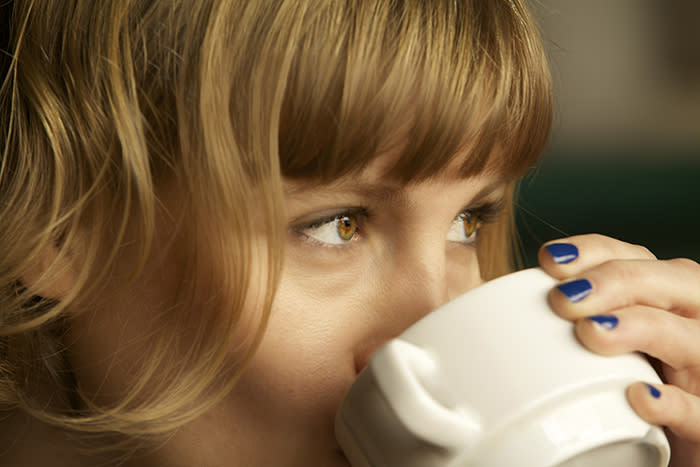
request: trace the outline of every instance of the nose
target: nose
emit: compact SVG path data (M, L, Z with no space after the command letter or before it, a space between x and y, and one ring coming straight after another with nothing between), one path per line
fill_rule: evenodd
M387 292L386 306L380 310L397 335L424 316L449 300L449 291L445 255L444 251L430 253L420 250L410 255L402 255L391 274L392 281Z
M358 372L366 366L372 354L386 341L399 335L411 325L452 298L451 297L447 267L447 260L444 239L435 247L430 247L424 243L411 248L407 247L390 255L385 264L381 266L382 274L377 288L378 292L374 304L370 333L358 348L355 357L355 365Z

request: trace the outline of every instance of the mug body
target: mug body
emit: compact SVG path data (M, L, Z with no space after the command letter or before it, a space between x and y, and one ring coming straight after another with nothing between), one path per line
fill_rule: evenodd
M392 466L453 466L504 467L511 466L552 467L613 466L666 467L670 449L661 429L643 422L629 407L625 395L626 386L639 380L659 384L660 379L643 356L636 354L607 357L596 355L582 347L573 333L573 324L556 316L548 306L547 293L557 282L539 269L528 269L491 281L445 304L378 349L349 392L336 417L336 436L353 465Z

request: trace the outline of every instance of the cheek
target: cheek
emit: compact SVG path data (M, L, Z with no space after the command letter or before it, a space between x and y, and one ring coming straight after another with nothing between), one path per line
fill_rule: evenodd
M362 303L354 298L357 293L339 286L343 281L338 278L320 275L313 276L285 273L278 290L265 334L253 358L244 373L236 392L246 403L265 408L265 412L275 417L278 423L313 425L324 424L324 430L330 430L335 411L354 378L353 344L359 331L359 320L353 318Z
M357 319L367 312L368 303L361 284L353 273L331 274L311 274L300 271L289 271L284 274L277 293L264 341L274 341L278 347L285 347L290 353L301 357L299 365L305 362L318 365L331 364L337 369L343 362L339 361L351 352L354 331L362 321ZM326 362L331 359L337 360L333 362Z
M448 248L446 264L446 275L448 294L450 300L482 284L482 280L476 250L473 248L459 245Z

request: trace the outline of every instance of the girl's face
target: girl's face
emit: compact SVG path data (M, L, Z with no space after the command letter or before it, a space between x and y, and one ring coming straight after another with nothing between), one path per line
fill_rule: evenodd
M495 177L481 176L463 180L446 173L425 182L399 186L382 178L383 156L358 176L341 179L328 186L289 181L285 182L287 238L284 270L267 329L260 346L232 393L216 408L178 431L155 455L162 465L259 465L347 465L333 437L333 420L343 396L376 348L437 307L481 282L475 245L480 218L486 220L502 199L505 185ZM130 298L113 304L122 316L140 308L131 302L141 297L153 304L173 293L165 283L142 291L133 291ZM79 352L90 355L102 354L108 338L99 338L100 329L109 334L112 325L100 326L92 320L90 331L82 334L76 345L90 345ZM86 376L105 385L98 375Z
M327 187L290 182L286 184L287 232L286 256L283 275L265 337L250 366L218 417L225 417L242 431L244 442L229 440L249 452L246 456L256 465L345 465L333 437L333 417L344 394L379 345L400 333L431 310L480 283L480 275L475 246L478 215L496 206L503 193L503 185L485 177L462 180L445 177L414 185L400 186L382 180L379 161L359 176L340 180Z

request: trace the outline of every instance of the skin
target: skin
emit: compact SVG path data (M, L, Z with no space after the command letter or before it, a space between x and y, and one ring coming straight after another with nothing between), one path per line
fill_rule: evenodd
M466 210L500 200L505 184L495 176L480 176L465 180L453 176L450 169L434 180L402 186L385 181L384 166L392 160L389 155L380 157L360 174L323 187L307 182L285 182L287 231L284 269L263 341L231 394L215 408L177 431L171 439L155 450L135 457L131 465L234 465L339 466L348 465L333 436L333 417L344 395L377 346L400 333L433 309L482 282L476 255L475 236L466 237L459 215ZM73 332L76 373L83 387L105 394L119 394L128 380L129 362L138 357L142 329L148 329L148 309L162 307L174 293L175 282L164 273L177 270L179 264L167 254L155 261L153 278L102 299L100 312L75 320ZM354 216L359 229L349 242L339 241L334 216L355 211L360 207L367 211ZM109 362L110 374L105 375L105 361ZM118 360L109 356L120 348Z
M376 348L443 303L482 283L474 245L455 236L456 217L465 210L502 197L502 183L495 177L481 176L466 180L452 176L449 170L432 180L399 188L382 179L384 159L380 158L361 175L324 187L286 183L286 223L288 227L285 267L265 338L235 390L217 407L177 431L167 442L130 460L131 466L318 465L348 465L332 436L333 417L342 397ZM684 467L700 464L700 366L700 319L700 266L688 260L658 261L647 249L602 236L584 235L555 241L576 245L579 257L565 264L557 264L545 248L538 253L542 269L562 281L586 277L594 288L587 298L573 304L555 287L549 296L553 310L573 322L580 341L595 353L614 354L638 350L657 358L667 384L660 387L661 397L653 398L644 384L633 384L628 391L629 404L648 422L667 426L673 454L672 465ZM74 322L71 339L77 378L87 391L117 394L125 389L130 362L139 357L139 341L148 323L148 310L164 306L173 292L178 266L176 255L163 254L151 262L152 277L126 290L104 295L100 313L80 315ZM12 438L12 449L3 452L21 466L40 454L33 445L56 446L42 462L61 465L95 465L94 460L78 461L58 432L31 428L32 421L23 419L28 437ZM368 217L358 216L359 232L347 245L331 246L324 244L332 230L318 230L319 221L359 206L367 207ZM621 320L613 330L604 329L585 317L613 313ZM163 249L177 251L177 244ZM120 358L111 358L118 348Z

